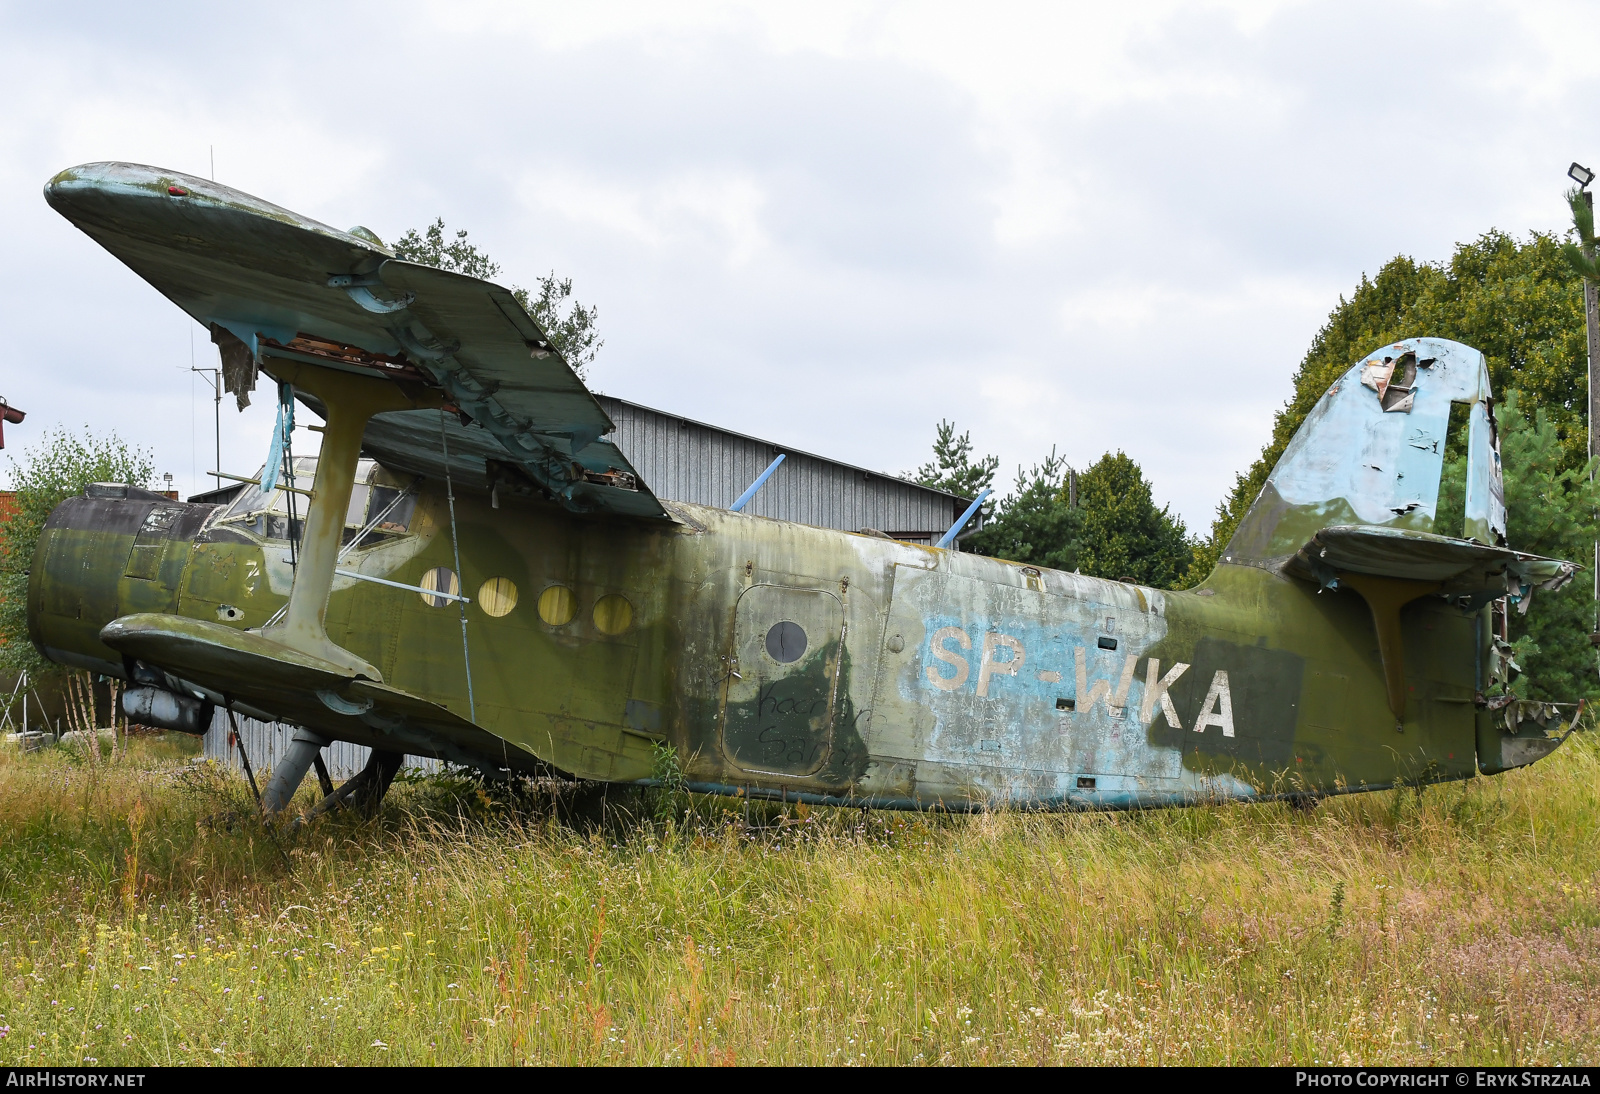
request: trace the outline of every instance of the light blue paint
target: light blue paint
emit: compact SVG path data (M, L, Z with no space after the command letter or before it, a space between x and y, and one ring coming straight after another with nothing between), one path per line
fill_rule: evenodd
M941 548L947 548L950 543L978 510L983 503L993 492L992 488L985 488L961 516L940 539L934 546Z
M740 496L729 508L732 512L738 512L742 510L785 460L786 454L780 453L772 462Z
M1468 457L1463 536L1493 546L1504 542L1507 516L1504 500L1499 451L1489 417L1487 399L1472 405L1469 422Z
M1142 717L1149 649L1166 635L1165 618L1156 612L1120 609L1090 600L1051 595L1030 589L929 572L897 578L894 629L918 635L919 645L892 671L901 709L921 711L926 722L915 758L919 763L963 771L983 782L998 780L990 790L1022 800L1048 796L1071 784L1057 780L1085 775L1167 780L1180 777L1181 757L1176 749L1152 747ZM1077 685L1077 663L1082 656L1087 690L1103 681L1103 696L1087 709L1060 710L1057 700L1085 703ZM966 663L965 679L957 686L943 689L930 679L930 670L946 682L962 674L960 668L934 655L933 645L943 631L943 648ZM1135 663L1124 703L1114 714L1110 706L1130 656ZM1116 638L1115 651L1099 649L1100 637ZM986 695L978 692L984 683L985 647L989 649ZM1018 665L1013 643L1023 651ZM993 769L990 779L977 769Z
M1316 404L1274 468L1258 502L1244 520L1224 556L1227 561L1280 558L1294 553L1305 543L1306 519L1282 522L1287 508L1326 514L1326 521L1433 532L1451 403L1474 404L1473 422L1481 438L1471 449L1469 513L1493 526L1490 497L1499 494L1498 454L1482 407L1490 392L1486 362L1480 351L1446 339L1414 338L1388 345L1350 368ZM1378 390L1363 381L1388 360L1398 363L1410 352L1418 359L1409 408L1402 403L1385 411ZM1397 367L1390 383L1400 384L1404 373Z
M281 382L278 386L279 400L274 430L260 484L262 494L269 494L275 489L284 464L284 454L293 425L294 401L292 385Z

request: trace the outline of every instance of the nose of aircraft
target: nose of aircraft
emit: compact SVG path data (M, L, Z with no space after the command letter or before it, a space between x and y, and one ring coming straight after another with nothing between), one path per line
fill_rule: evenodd
M124 676L122 656L100 642L100 630L114 619L136 612L170 612L176 609L180 582L194 539L215 506L178 502L160 494L120 484L90 484L82 495L65 499L49 516L31 562L27 605L30 637L44 656L57 663L116 676Z

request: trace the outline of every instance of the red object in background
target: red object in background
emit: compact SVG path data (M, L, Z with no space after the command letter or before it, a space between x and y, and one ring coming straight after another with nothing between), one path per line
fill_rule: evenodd
M3 423L20 424L25 419L25 412L9 406L4 400L0 398L0 449L4 449Z

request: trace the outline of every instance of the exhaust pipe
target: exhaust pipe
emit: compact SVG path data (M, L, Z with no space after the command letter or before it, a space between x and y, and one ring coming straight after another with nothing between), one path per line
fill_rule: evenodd
M122 699L123 709L128 718L136 723L203 737L211 725L214 707L211 702L153 687L134 687L124 691Z

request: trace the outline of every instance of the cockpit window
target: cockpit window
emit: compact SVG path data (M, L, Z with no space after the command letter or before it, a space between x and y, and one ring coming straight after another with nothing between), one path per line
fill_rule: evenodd
M371 489L370 507L366 511L365 522L375 522L372 529L363 538L362 547L389 535L402 535L407 532L415 509L416 495L414 491L374 483Z
M274 512L288 516L287 491L275 490L270 500L256 483L246 483L243 490L235 499L222 520L229 521L252 518L267 511ZM295 462L295 485L303 489L309 489L314 478L316 462L315 457L300 457ZM305 510L304 498L298 498L295 516L300 517ZM286 476L280 476L280 485L289 486ZM262 476L258 471L257 480Z
M415 507L415 493L395 484L395 478L372 460L360 460L347 511L343 541L346 546L361 534L360 547L371 547L407 532ZM308 499L301 495L292 496L286 489L274 489L269 496L254 484L249 483L218 522L269 540L287 541L301 538ZM295 460L295 486L309 490L315 476L317 457L300 457ZM279 487L290 485L285 478L280 478Z

